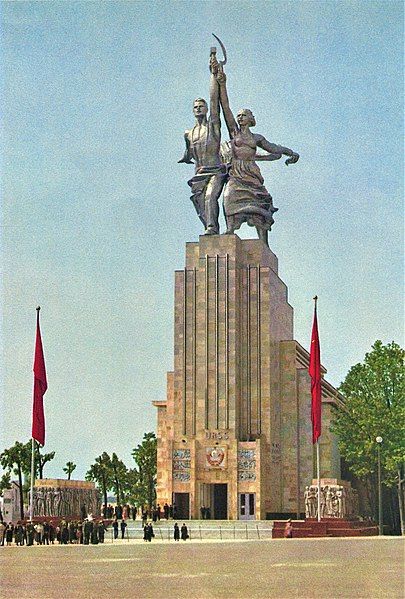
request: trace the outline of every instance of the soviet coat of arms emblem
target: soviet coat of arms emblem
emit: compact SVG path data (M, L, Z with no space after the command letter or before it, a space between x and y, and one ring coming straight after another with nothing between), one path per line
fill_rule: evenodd
M207 464L211 467L219 467L224 466L225 454L225 449L218 447L213 448L206 448L206 456Z

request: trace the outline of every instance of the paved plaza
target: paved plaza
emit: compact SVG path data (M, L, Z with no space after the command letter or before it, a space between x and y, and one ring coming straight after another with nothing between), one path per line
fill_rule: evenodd
M0 550L1 570L1 597L18 599L77 598L191 599L320 598L374 599L389 598L404 599L404 540L395 536L386 538L268 540L246 541L190 541L176 543L158 540L148 543L141 541L119 541L112 544L93 546L70 545L64 546L5 547Z

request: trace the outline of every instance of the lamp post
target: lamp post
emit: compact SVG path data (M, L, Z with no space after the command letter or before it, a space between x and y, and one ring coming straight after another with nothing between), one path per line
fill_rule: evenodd
M381 445L383 440L381 436L377 436L375 440L376 440L377 446L378 470L378 507L379 529L379 536L383 535L383 531L382 508L382 497L381 474Z

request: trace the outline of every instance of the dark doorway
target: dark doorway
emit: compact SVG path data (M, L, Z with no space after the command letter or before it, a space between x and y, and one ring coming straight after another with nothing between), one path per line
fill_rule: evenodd
M219 520L226 520L228 516L227 513L227 484L213 484L214 491L213 495L214 511L214 519Z
M174 509L173 518L176 519L189 519L190 512L189 497L189 493L173 493L173 505Z

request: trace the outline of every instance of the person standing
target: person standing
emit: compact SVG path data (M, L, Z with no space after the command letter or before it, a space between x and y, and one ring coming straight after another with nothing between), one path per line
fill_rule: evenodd
M185 541L189 538L188 529L184 522L181 528L181 538L184 542Z
M120 525L121 531L121 539L124 539L125 535L125 531L127 527L127 524L123 518Z
M178 525L177 522L174 525L174 539L175 541L179 541L180 539L180 530Z
M49 523L45 521L43 527L43 544L49 545L50 527Z
M15 526L15 543L20 546L24 545L24 539L25 533L23 525L21 523Z
M117 518L115 518L112 524L114 536L114 540L118 538L118 530L119 526Z
M11 546L12 540L13 540L14 528L12 523L9 523L6 527L5 536L6 540L6 544L7 546Z
M66 545L69 541L69 531L67 523L64 521L62 521L61 524L61 543Z
M92 522L91 521L92 526L91 535L91 544L97 544L99 543L98 532L98 527L96 523Z
M36 537L36 543L42 545L43 535L43 524L39 522L35 525Z
M284 538L292 538L292 535L293 531L291 519L288 519L285 526L284 533Z
M0 545L3 546L4 546L5 531L6 527L6 526L2 519L0 522Z
M90 536L91 532L90 523L87 518L84 520L83 529L83 543L84 545L88 545L90 540Z
M100 543L104 543L105 532L105 528L104 524L102 520L101 519L98 525L98 533L99 541Z
M30 520L27 525L27 546L32 546L34 542L35 531L33 523Z
M49 523L49 540L51 544L54 544L55 538L55 528L52 521L50 522Z

